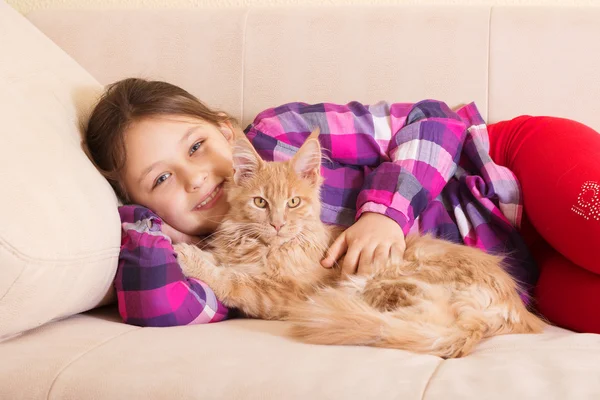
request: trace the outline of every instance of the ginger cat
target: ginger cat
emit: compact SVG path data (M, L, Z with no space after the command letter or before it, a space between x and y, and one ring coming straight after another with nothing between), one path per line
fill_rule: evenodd
M184 273L207 283L226 306L239 309L250 317L292 321L291 335L308 343L338 345L365 345L400 349L448 358L466 356L482 339L508 333L540 333L546 323L528 311L518 295L516 283L502 267L502 258L479 250L428 236L408 235L403 261L396 265L379 266L370 276L345 276L338 268L326 269L320 265L326 250L341 230L324 225L320 220L321 151L315 130L291 160L284 162L264 162L245 137L238 138L233 150L234 176L225 186L231 208L224 221L210 239L209 250L205 251L193 245L179 244L175 246Z

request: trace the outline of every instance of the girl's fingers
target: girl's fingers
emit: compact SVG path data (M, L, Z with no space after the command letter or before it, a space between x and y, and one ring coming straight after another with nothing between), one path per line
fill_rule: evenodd
M345 233L342 233L334 242L330 247L327 253L327 257L321 261L321 265L326 268L332 268L336 261L338 261L346 252L348 247Z

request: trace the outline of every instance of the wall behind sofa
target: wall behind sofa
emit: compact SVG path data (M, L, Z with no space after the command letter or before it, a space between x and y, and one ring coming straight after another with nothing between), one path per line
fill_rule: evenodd
M131 8L135 7L162 8L201 7L224 7L257 5L258 6L283 5L328 5L351 4L434 4L483 5L547 5L584 6L599 5L598 0L5 0L21 13L26 14L34 10L45 8Z

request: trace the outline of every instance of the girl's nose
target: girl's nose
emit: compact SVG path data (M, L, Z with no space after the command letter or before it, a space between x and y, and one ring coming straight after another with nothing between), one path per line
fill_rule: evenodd
M208 174L205 172L191 170L186 172L185 177L185 188L187 192L194 192L201 188L206 180Z

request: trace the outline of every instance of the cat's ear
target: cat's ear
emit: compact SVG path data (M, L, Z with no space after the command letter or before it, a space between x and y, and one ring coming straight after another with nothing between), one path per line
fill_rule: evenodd
M296 173L303 178L310 179L315 184L319 182L321 161L321 147L318 138L320 131L317 127L310 135L292 159L292 165Z
M232 153L234 173L233 178L235 183L238 184L255 174L260 167L263 161L250 142L244 135L236 135L235 141L232 147Z

